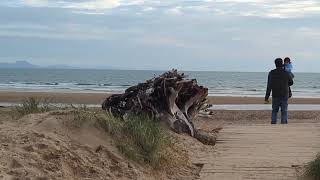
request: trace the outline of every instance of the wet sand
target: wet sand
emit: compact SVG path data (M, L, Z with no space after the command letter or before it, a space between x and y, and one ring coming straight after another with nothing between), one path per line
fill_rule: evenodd
M0 102L4 103L18 103L29 97L33 97L47 100L54 103L63 103L84 104L101 104L104 99L111 94L97 93L65 93L43 92L18 92L0 91ZM210 104L264 104L264 97L231 97L213 96L209 96L208 99ZM293 98L289 100L289 104L320 104L320 98Z

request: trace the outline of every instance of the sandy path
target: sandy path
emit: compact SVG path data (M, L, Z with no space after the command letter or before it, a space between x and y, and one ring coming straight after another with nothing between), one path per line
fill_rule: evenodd
M297 179L297 174L295 166L299 166L308 162L314 158L317 152L320 152L320 123L292 123L288 125L270 125L266 124L256 125L230 125L224 128L219 134L215 152L210 156L205 156L198 159L205 164L201 173L201 179L206 180L249 180L253 179L266 180L284 180Z

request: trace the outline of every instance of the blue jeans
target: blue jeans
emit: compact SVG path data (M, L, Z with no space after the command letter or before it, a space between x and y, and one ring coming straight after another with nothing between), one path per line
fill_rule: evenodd
M279 111L280 107L281 109L281 124L287 124L288 122L288 98L274 98L276 97L272 98L272 119L271 124L276 124L277 122L277 115Z

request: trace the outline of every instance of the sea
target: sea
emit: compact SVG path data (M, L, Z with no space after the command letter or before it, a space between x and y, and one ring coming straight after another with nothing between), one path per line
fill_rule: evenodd
M165 71L133 70L103 70L81 69L0 69L0 91L33 92L60 92L83 93L120 93L129 87L161 74ZM189 79L197 79L198 84L209 88L209 95L214 96L228 96L251 97L261 97L265 94L268 72L220 72L198 71L182 71L187 75ZM310 97L308 98L320 97L320 73L295 73L294 84L292 87L294 97Z

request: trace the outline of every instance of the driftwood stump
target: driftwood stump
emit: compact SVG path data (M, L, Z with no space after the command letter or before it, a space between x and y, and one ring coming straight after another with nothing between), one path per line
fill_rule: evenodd
M172 70L152 79L148 80L144 83L139 83L138 85L130 87L122 94L116 94L112 95L105 100L102 105L103 109L108 111L115 115L123 118L127 115L133 113L137 114L142 113L146 113L156 120L165 121L172 130L178 133L186 133L203 143L213 145L215 144L215 136L203 131L195 129L193 122L193 120L199 112L207 107L206 102L206 98L208 95L208 89L198 85L196 79L186 79L184 73L178 73L177 70Z

